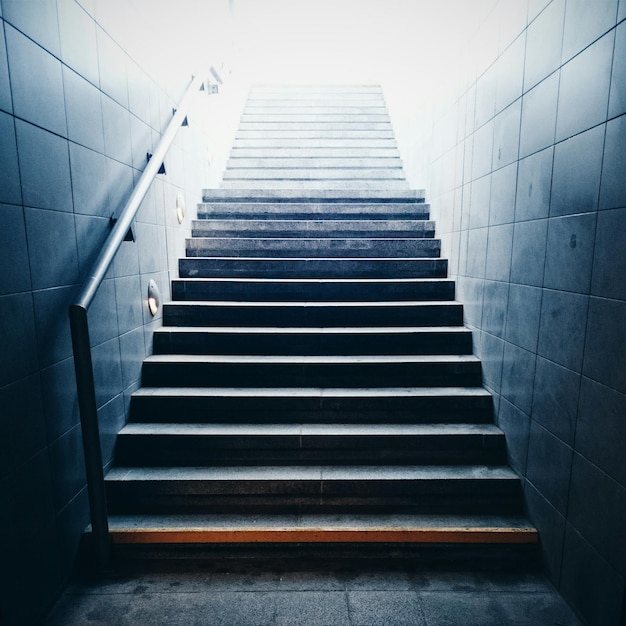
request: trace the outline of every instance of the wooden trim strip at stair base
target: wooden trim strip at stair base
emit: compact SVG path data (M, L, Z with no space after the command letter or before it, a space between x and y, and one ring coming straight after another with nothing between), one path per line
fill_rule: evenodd
M208 544L231 543L415 543L458 544L534 544L538 542L538 534L534 528L455 528L451 528L335 529L309 528L305 529L260 529L256 528L224 529L180 528L147 528L111 529L112 542L116 544Z

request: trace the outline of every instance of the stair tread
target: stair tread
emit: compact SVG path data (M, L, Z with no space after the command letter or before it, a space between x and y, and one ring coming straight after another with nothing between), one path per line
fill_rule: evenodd
M281 435L300 436L341 436L345 437L362 436L442 436L440 437L471 435L494 436L502 436L502 431L494 424L339 424L317 424L313 423L299 424L244 424L222 423L201 424L193 423L129 423L119 433L123 435L207 436L277 436Z
M490 398L492 394L482 387L421 387L347 388L291 387L287 388L281 387L272 388L268 387L239 387L179 387L175 388L159 387L143 387L133 392L133 397L177 397L181 396L192 397L267 397L336 398L423 397L479 397Z
M365 364L422 363L480 363L479 359L473 355L336 355L231 355L227 354L221 355L185 354L181 355L171 354L153 355L146 357L145 363L250 363L269 364L273 363L332 364L354 364L361 363Z
M387 301L323 301L309 300L287 301L252 301L230 300L216 300L210 301L199 300L195 301L168 301L164 306L213 308L220 307L252 307L256 308L265 307L270 308L285 307L289 308L308 307L322 308L327 307L346 307L350 308L365 307L377 308L402 307L422 308L436 306L446 307L455 306L461 306L461 303L455 300L409 300Z
M519 477L510 467L502 465L467 465L371 466L362 465L342 466L304 466L300 465L284 466L262 465L264 466L166 467L113 467L105 477L105 481L120 483L142 481L160 482L167 481L248 481L254 482L270 481L351 481L362 482L397 481L458 481L475 480L518 481Z
M276 201L293 201L297 199L302 201L317 200L339 200L355 202L362 202L366 200L403 200L418 204L423 200L425 194L423 190L404 189L400 190L347 188L329 190L321 189L283 189L257 188L251 186L246 188L232 189L203 189L203 197L214 202L218 200L234 200L239 198L248 200L252 198L260 199L265 201L269 199Z
M183 333L239 333L243 334L250 333L271 334L275 333L288 334L350 334L361 335L378 333L391 334L404 334L408 333L425 334L431 333L452 334L458 333L471 334L471 330L462 326L406 327L287 327L221 326L169 326L157 328L154 332L158 334Z

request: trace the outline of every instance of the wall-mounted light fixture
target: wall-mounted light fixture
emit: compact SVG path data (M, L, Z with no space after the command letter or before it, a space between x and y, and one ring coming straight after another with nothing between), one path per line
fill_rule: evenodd
M160 292L157 285L155 281L151 279L148 285L148 298L147 302L149 310L152 316L156 315L160 307L161 301L161 297Z
M185 215L185 202L184 195L179 192L176 198L176 214L179 225L184 221Z

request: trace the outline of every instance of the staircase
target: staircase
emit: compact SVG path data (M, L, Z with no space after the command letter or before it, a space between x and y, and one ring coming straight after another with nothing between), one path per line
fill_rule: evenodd
M523 517L520 478L507 466L504 435L493 423L491 395L481 386L481 363L472 353L472 333L463 326L462 304L458 304L423 193L408 188L379 86L331 86L327 87L257 87L251 91L220 189L205 190L178 279L172 282L173 302L164 305L164 325L154 335L154 354L143 362L143 387L132 396L130 421L118 435L115 464L106 477L113 542L118 546L158 546L209 554L225 547L230 553L253 546L297 557L330 547L329 555L396 549L397 556L460 553L472 559L512 553L533 553L538 535Z

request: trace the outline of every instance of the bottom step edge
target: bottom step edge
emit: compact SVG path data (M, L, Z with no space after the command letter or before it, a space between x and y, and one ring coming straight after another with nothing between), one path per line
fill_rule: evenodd
M111 540L113 544L174 544L277 543L395 543L438 544L538 544L538 532L532 527L488 528L484 527L468 528L451 527L443 528L313 528L279 529L245 528L236 529L204 528L142 528L135 527L111 529Z

